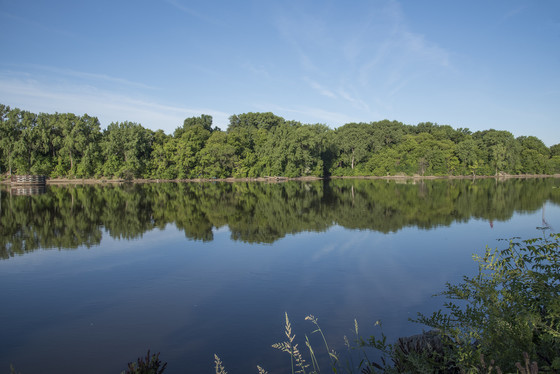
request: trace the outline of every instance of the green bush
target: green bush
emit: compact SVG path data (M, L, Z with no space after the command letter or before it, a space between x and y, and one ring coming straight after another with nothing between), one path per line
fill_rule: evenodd
M163 373L168 363L162 363L159 357L159 353L150 355L149 349L145 357L146 358L141 357L137 359L137 362L132 362L128 363L128 369L120 374L159 374Z
M447 284L447 289L441 294L452 300L444 304L446 312L438 311L427 317L420 314L417 321L438 330L444 342L444 367L434 368L438 370L464 372L479 372L482 367L481 358L485 356L506 372L517 372L516 364L526 354L538 364L539 372L560 372L560 253L559 246L560 234L552 234L547 237L521 241L517 239L509 241L509 246L503 250L487 248L484 256L473 256L478 264L478 274L473 277L464 277L463 282L457 285Z

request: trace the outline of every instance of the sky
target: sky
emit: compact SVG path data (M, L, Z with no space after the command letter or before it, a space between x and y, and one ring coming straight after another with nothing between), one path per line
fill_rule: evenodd
M132 121L154 130L162 129L169 134L182 125L184 118L207 114L212 116L214 125L226 131L230 115L251 112L271 112L286 119L309 124L320 123L336 128L350 122L369 122L389 119L412 125L428 122L476 131L491 129L510 131L515 136L536 136L549 146L560 143L560 0L481 0L459 1L437 0L276 1L116 0L0 0L0 103L33 112L87 114L98 117L103 129L112 122Z

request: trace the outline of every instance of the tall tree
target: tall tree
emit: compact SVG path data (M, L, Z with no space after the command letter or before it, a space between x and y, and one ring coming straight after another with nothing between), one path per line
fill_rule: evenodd
M237 161L234 146L228 143L228 136L225 132L219 131L214 131L208 139L204 147L200 152L200 166L199 173L201 176L208 177L224 178L229 177L233 174L233 170Z
M214 130L211 126L212 124L212 117L207 115L203 115L199 117L193 117L185 119L183 127L176 130L173 137L177 140L177 152L174 158L174 162L176 165L178 178L191 178L198 177L197 166L199 166L200 156L199 152L203 149L207 141Z
M58 164L55 171L60 175L79 175L77 166L80 162L83 155L89 148L90 143L98 139L100 132L100 124L96 117L91 117L86 114L80 117L70 113L65 114L60 114L57 118L57 124L60 128L61 134L61 141L60 148L58 152Z
M13 171L14 161L16 154L16 147L21 135L22 130L21 119L21 111L18 109L11 109L5 106L2 106L2 115L0 125L0 146L2 153L3 160L9 174L11 175Z
M371 128L366 124L362 123L349 123L336 129L335 134L335 143L339 151L339 162L338 166L343 167L349 166L353 170L358 163L365 159L368 154L368 140L370 137L369 129Z
M103 167L103 173L108 176L116 176L128 178L139 177L147 171L149 158L152 152L152 131L144 128L141 124L126 121L119 123L111 123L103 133L103 142L102 146L105 163Z
M520 169L520 151L519 144L510 132L506 131L491 130L480 131L473 134L473 138L477 143L482 152L484 164L489 168L485 173L492 174L496 174L499 172L504 172L514 174L518 173Z

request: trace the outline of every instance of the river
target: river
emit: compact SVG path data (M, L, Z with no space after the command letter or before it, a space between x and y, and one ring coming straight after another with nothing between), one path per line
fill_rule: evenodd
M390 339L422 332L423 326L407 321L419 312L428 314L442 307L443 299L431 296L445 288L445 282L457 283L477 270L471 255L484 252L485 246L504 247L510 237L532 238L560 230L560 179L386 181L382 180L344 180L273 183L190 183L48 186L40 195L24 196L3 187L0 202L0 337L0 370L8 371L11 363L20 373L118 373L126 369L127 363L151 350L169 365L164 373L214 373L214 352L221 358L229 374L257 372L257 363L271 373L290 372L289 355L272 348L271 344L285 340L284 327L286 312L301 349L307 335L317 351L321 351L321 339L305 316L315 315L330 345L344 357L344 336L352 339L355 318L364 337L382 332Z

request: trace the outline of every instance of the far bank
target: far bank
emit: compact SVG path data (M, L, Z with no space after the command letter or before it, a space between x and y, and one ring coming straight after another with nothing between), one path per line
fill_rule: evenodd
M278 176L251 178L196 178L174 179L147 179L143 178L131 179L107 178L50 178L46 177L46 185L96 184L111 184L134 183L197 183L220 182L249 182L280 183L288 181L309 181L339 179L360 179L383 180L412 181L446 179L468 179L472 180L481 179L495 179L499 180L516 179L551 178L560 178L560 174L528 174L514 175L502 173L496 176L479 175L473 176L466 176L462 175L458 176L452 175L442 176L414 175L410 176L406 175L372 176L334 176L322 178L309 176L303 177L288 177ZM0 184L12 185L9 176L3 175L0 179Z

